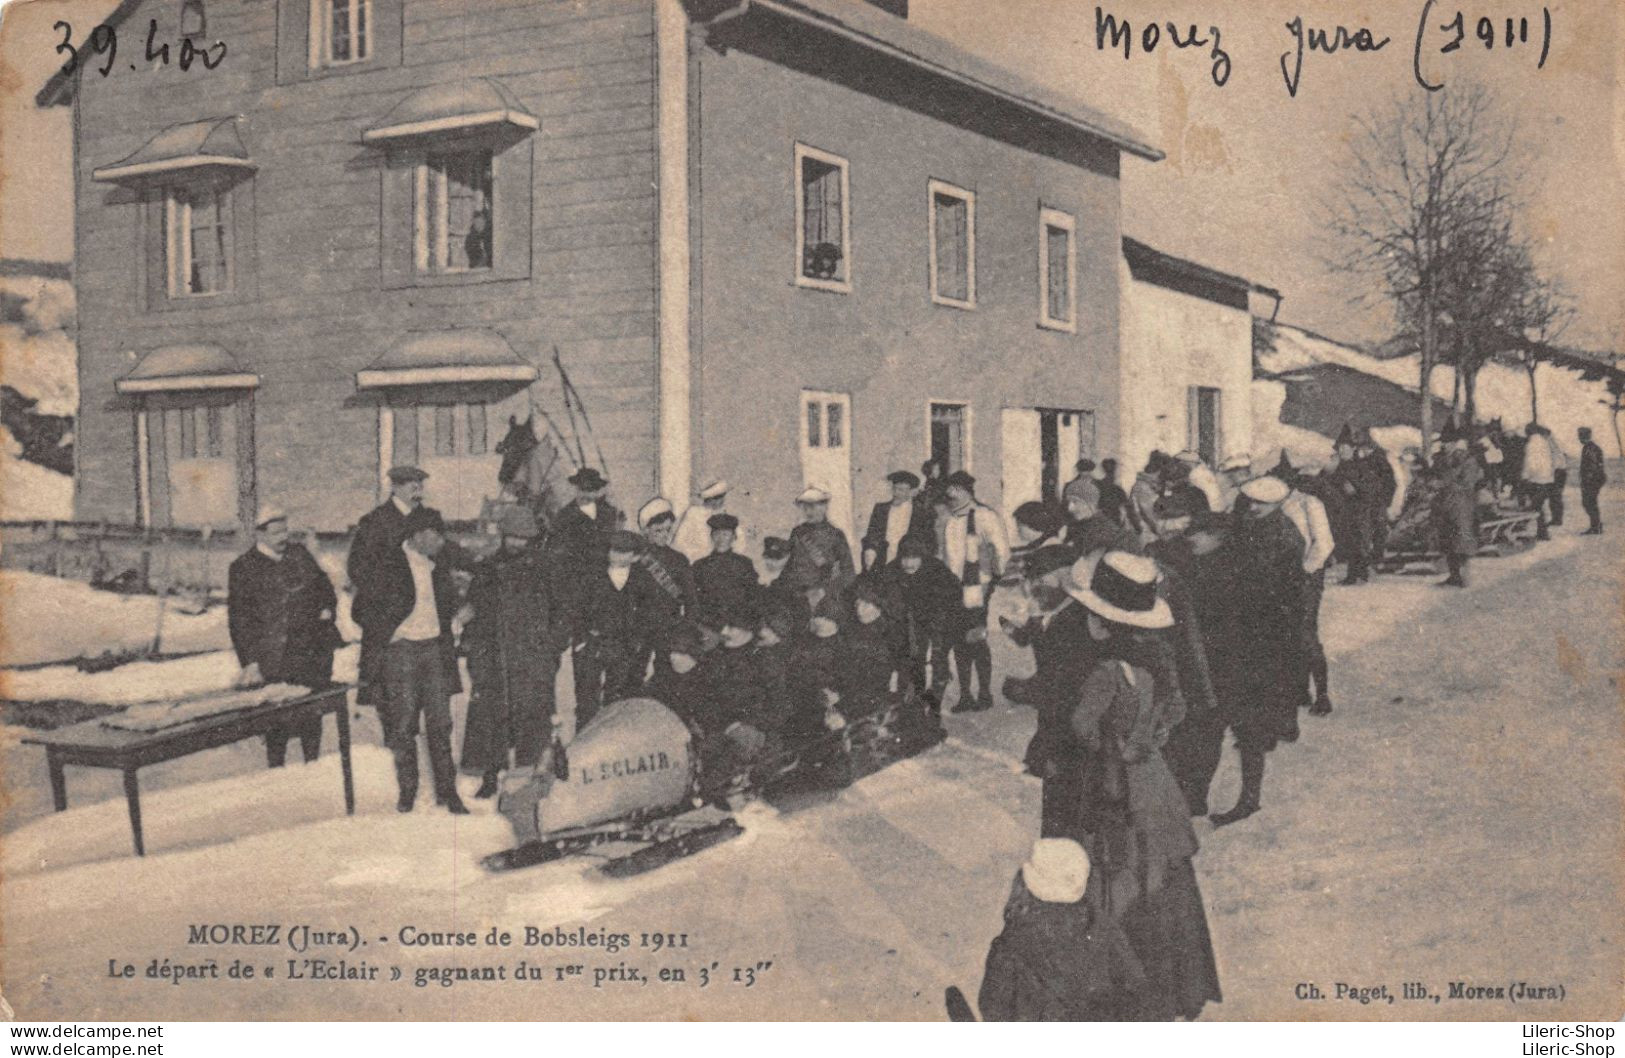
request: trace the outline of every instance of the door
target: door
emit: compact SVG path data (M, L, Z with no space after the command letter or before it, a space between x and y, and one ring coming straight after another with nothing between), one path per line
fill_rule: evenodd
M1220 390L1210 387L1191 387L1190 440L1191 446L1209 466L1216 466L1220 457L1220 434L1219 430Z
M232 406L216 401L165 408L161 411L164 472L170 525L182 527L226 527L238 524L240 512L237 466L238 456L237 417Z
M847 536L850 546L855 540L852 512L853 497L851 475L851 428L850 399L849 394L803 390L801 396L800 420L801 458L804 484L824 489L830 496L828 519Z
M452 521L478 519L484 499L498 494L497 476L502 458L493 451L495 439L490 437L492 407L481 400L450 403L420 404L416 408L420 466L429 476L424 485L424 502Z
M1094 413L1090 410L1072 409L1042 409L1041 414L1041 447L1043 455L1043 495L1058 502L1065 485L1075 477L1077 462L1082 459L1096 460L1095 447Z
M943 476L969 468L969 406L960 403L932 402L928 408L930 458L941 470Z
M1022 503L1043 499L1043 461L1042 417L1039 409L1007 408L1002 410L1001 427L1001 442L1002 504L1011 541L1016 539L1014 512Z

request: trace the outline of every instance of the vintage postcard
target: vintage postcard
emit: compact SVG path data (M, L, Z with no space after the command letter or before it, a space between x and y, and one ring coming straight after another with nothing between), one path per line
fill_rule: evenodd
M333 0L13 0L0 18L0 995L20 1020L786 1020L1617 1021L1625 1011L1625 564L1625 199L1621 8L1601 0Z

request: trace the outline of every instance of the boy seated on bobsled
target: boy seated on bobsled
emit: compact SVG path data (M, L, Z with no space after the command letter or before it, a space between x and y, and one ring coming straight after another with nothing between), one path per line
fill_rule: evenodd
M675 711L695 732L695 747L700 761L701 791L705 796L719 795L739 784L754 762L778 753L782 725L778 703L767 701L767 690L758 680L751 646L756 635L741 614L721 619L720 646L704 655L701 631L692 625L678 625L667 635L665 646L669 663L650 683L646 693Z

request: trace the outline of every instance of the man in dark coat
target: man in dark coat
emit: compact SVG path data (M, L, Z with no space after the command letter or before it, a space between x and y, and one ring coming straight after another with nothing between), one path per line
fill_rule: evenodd
M472 613L462 635L472 687L467 710L461 763L464 770L483 776L477 798L494 796L500 772L508 767L511 750L515 767L535 767L551 741L556 723L555 684L561 656L569 642L568 620L557 600L556 570L534 545L539 532L535 517L527 507L515 506L504 513L500 526L501 551L476 565L467 601Z
M831 595L839 596L856 573L851 551L845 532L828 522L829 493L816 486L810 486L797 497L796 503L802 520L790 533L791 555L783 575L789 579L788 583L798 585L805 589L820 587Z
M788 613L794 625L794 635L798 637L807 634L809 622L812 616L812 608L805 586L791 583L785 574L792 549L788 539L769 536L763 542L762 575L757 589L758 608L763 615L776 611Z
M1351 426L1345 424L1336 440L1337 466L1327 474L1329 485L1340 493L1340 503L1326 505L1336 541L1338 555L1347 563L1343 585L1355 585L1369 582L1376 520L1373 513L1378 507L1385 512L1393 492L1392 484L1385 492L1372 460L1360 458L1359 440Z
M901 541L912 536L928 541L935 541L934 511L919 493L920 479L908 470L897 470L888 476L892 494L890 500L876 504L872 510L867 529L861 543L864 570L885 567L897 554Z
M1233 607L1227 627L1235 637L1225 649L1229 657L1219 664L1233 663L1237 684L1227 705L1234 711L1228 718L1241 755L1242 789L1235 808L1211 817L1215 826L1229 825L1259 811L1266 755L1281 741L1295 741L1298 736L1298 710L1302 704L1306 675L1303 653L1303 559L1306 542L1281 508L1290 493L1288 484L1270 475L1245 484L1241 494L1249 503L1235 526L1228 554L1234 563ZM1222 687L1225 677L1221 673L1215 682Z
M1143 553L1139 535L1124 526L1119 518L1109 517L1098 506L1089 502L1090 496L1081 490L1069 498L1067 512L1069 518L1066 537L1067 544L1077 558L1110 550L1122 550L1137 554Z
M695 617L698 604L698 593L691 565L687 557L673 545L677 526L673 508L664 498L656 498L645 504L638 513L638 521L647 545L639 560L661 591L653 605L652 620L658 631ZM667 653L659 649L658 636L649 644L654 665L661 668L666 664Z
M1581 447L1579 476L1582 504L1590 523L1582 535L1600 535L1603 529L1600 513L1599 497L1606 480L1603 451L1594 441L1589 427L1582 427L1577 431Z
M1376 444L1368 429L1362 429L1357 436L1358 447L1356 459L1361 466L1362 480L1364 485L1363 512L1368 524L1367 534L1370 541L1370 556L1372 561L1379 561L1385 553L1389 529L1388 510L1392 504L1397 487L1397 479L1385 451Z
M661 590L637 559L646 545L641 537L624 529L609 533L605 562L589 577L582 589L578 632L573 646L576 698L576 732L583 730L606 704L634 695L643 686L649 645L658 629Z
M1446 447L1437 455L1435 463L1440 486L1434 498L1433 523L1436 536L1447 565L1448 575L1439 585L1464 588L1468 586L1468 562L1477 549L1477 518L1476 497L1481 473L1477 461L1468 449L1466 439L1458 433L1441 434Z
M902 598L907 619L910 650L909 678L914 690L925 698L927 710L934 716L940 717L942 697L949 679L949 655L952 648L952 631L961 608L961 586L935 552L934 546L916 538L904 541L898 556L888 567L890 578Z
M720 621L755 610L759 588L756 569L750 559L733 551L738 522L735 516L723 513L711 516L708 521L712 542L712 553L694 564L693 574L698 600L698 613L701 623L711 627L720 627ZM748 625L753 628L756 621L752 618Z
M316 689L330 685L334 651L340 639L333 621L337 599L331 580L303 545L289 542L287 517L280 509L265 507L257 514L255 546L233 561L228 570L228 625L232 643L242 670L237 681L242 687L266 683L286 683ZM282 767L290 734L298 734L306 762L315 760L321 751L322 717L318 715L268 733L265 738L268 766Z
M1181 664L1181 688L1188 705L1186 718L1174 727L1163 749L1164 756L1186 799L1192 816L1208 815L1208 792L1221 760L1224 734L1236 710L1240 679L1234 629L1236 622L1234 607L1239 594L1235 561L1227 548L1231 518L1225 515L1210 515L1196 520L1184 536L1152 544L1150 549L1171 589L1165 592L1176 615L1175 635L1199 637L1200 671L1193 671L1194 657Z
M1107 458L1100 461L1100 479L1097 483L1098 491L1097 509L1100 514L1137 534L1140 530L1127 492L1121 487L1117 480L1118 464L1114 458Z
M399 550L404 537L405 519L421 505L427 473L416 467L402 465L389 469L390 498L362 517L356 527L347 561L347 576L355 594L352 610L369 610L373 604L368 597L381 583L381 570L400 561ZM382 673L380 668L385 643L363 631L358 669L357 704L378 704L381 700Z
M461 690L451 622L458 607L450 562L439 560L447 547L439 512L419 506L404 518L402 543L395 549L397 558L381 555L365 581L358 584L352 615L366 638L382 644L380 664L383 695L380 711L387 743L394 754L401 812L412 811L419 783L417 740L420 717L428 748L437 801L454 814L468 813L457 792L450 740L452 723L448 699Z
M620 528L623 520L622 513L605 499L609 483L595 468L583 467L567 479L577 492L576 497L554 515L547 546L553 550L584 557L600 558L607 552L608 534Z

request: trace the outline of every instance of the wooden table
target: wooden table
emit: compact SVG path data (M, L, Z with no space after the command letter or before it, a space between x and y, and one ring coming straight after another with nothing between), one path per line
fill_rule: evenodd
M60 812L68 808L64 770L65 765L122 770L135 852L144 855L137 772L141 768L269 733L278 726L332 713L336 718L346 813L355 813L347 694L351 687L340 683L298 699L202 718L159 731L143 732L106 727L98 719L26 736L22 742L45 747L55 810Z

